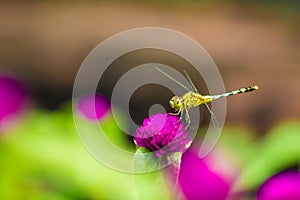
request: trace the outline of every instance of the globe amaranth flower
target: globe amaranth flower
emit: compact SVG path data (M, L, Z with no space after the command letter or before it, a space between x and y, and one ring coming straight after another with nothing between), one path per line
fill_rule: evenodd
M283 172L273 176L261 185L257 193L257 200L299 200L300 198L300 172L294 171L286 171L288 172Z
M80 115L81 114L87 119L91 121L100 120L103 118L110 109L110 105L108 99L103 96L97 94L95 95L88 95L83 97L78 100L77 105Z
M154 152L157 157L159 157L165 154L179 152L184 152L190 145L192 141L188 134L186 127L179 119L179 117L172 115L159 113L152 116L144 120L142 125L137 129L134 138L135 143L137 146L146 148L152 152Z
M223 177L218 173L212 170L208 164L205 159L202 159L198 157L196 152L189 149L184 153L182 157L179 175L178 180L182 191L185 196L188 200L201 200L199 199L208 200L226 200L230 189L230 182Z
M8 124L6 123L10 123L16 119L19 115L25 108L25 106L27 98L27 94L25 89L21 83L19 81L12 77L7 75L1 75L0 78L0 128L2 128Z

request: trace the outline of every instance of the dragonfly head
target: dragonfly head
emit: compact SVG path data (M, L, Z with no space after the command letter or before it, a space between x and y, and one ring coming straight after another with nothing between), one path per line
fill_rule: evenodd
M176 111L178 111L182 106L182 102L180 97L176 96L174 96L174 98L173 96L169 102L171 107L172 108Z

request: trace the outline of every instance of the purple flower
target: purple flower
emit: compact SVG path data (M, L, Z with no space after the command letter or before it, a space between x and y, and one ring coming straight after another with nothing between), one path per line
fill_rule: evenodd
M257 200L299 200L300 198L300 172L293 171L289 171L287 172L283 172L276 175L270 178L264 183L261 185L257 193Z
M226 199L230 189L230 184L228 180L226 180L218 174L210 169L209 165L204 160L199 158L195 153L189 150L184 153L182 157L179 175L178 179L183 193L188 200L197 200L201 199L206 200L224 200Z
M24 87L18 81L13 78L9 76L2 75L1 77L0 75L0 127L1 127L12 118L14 117L24 109L26 100L26 92Z
M146 148L155 153L156 156L159 157L165 154L177 152L183 152L189 147L192 140L188 135L188 132L185 127L183 123L179 120L179 117L166 114L159 113L152 116L144 120L142 125L136 131L134 139L135 143L137 146Z
M90 95L80 98L77 104L77 107L80 113L86 118L93 121L102 119L110 109L110 105L108 100L103 96L99 95L95 94L97 95Z

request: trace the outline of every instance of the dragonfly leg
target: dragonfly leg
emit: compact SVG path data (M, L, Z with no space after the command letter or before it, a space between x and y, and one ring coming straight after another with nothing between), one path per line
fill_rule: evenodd
M177 113L169 113L167 114L174 115L179 115L181 111L180 109Z
M185 110L181 109L180 121L181 119L182 121L183 114Z
M181 113L182 116L182 108L181 108L175 113L168 113L171 115L179 115ZM181 117L180 118L181 120Z
M180 113L180 118L176 121L178 122L182 119L183 111L183 110L181 107L177 113L171 113L169 114L175 115L179 115Z
M177 111L179 112L173 113L167 113L170 115L179 116L177 115L181 114L180 117L177 122L179 122L182 118L183 113L183 109L181 108Z

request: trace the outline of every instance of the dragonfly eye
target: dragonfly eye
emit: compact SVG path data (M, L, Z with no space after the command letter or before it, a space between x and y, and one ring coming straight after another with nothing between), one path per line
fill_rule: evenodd
M173 97L169 102L171 107L174 108L174 102Z
M180 108L181 106L181 102L178 96L174 96L170 101L171 102L169 102L171 107L176 110Z

